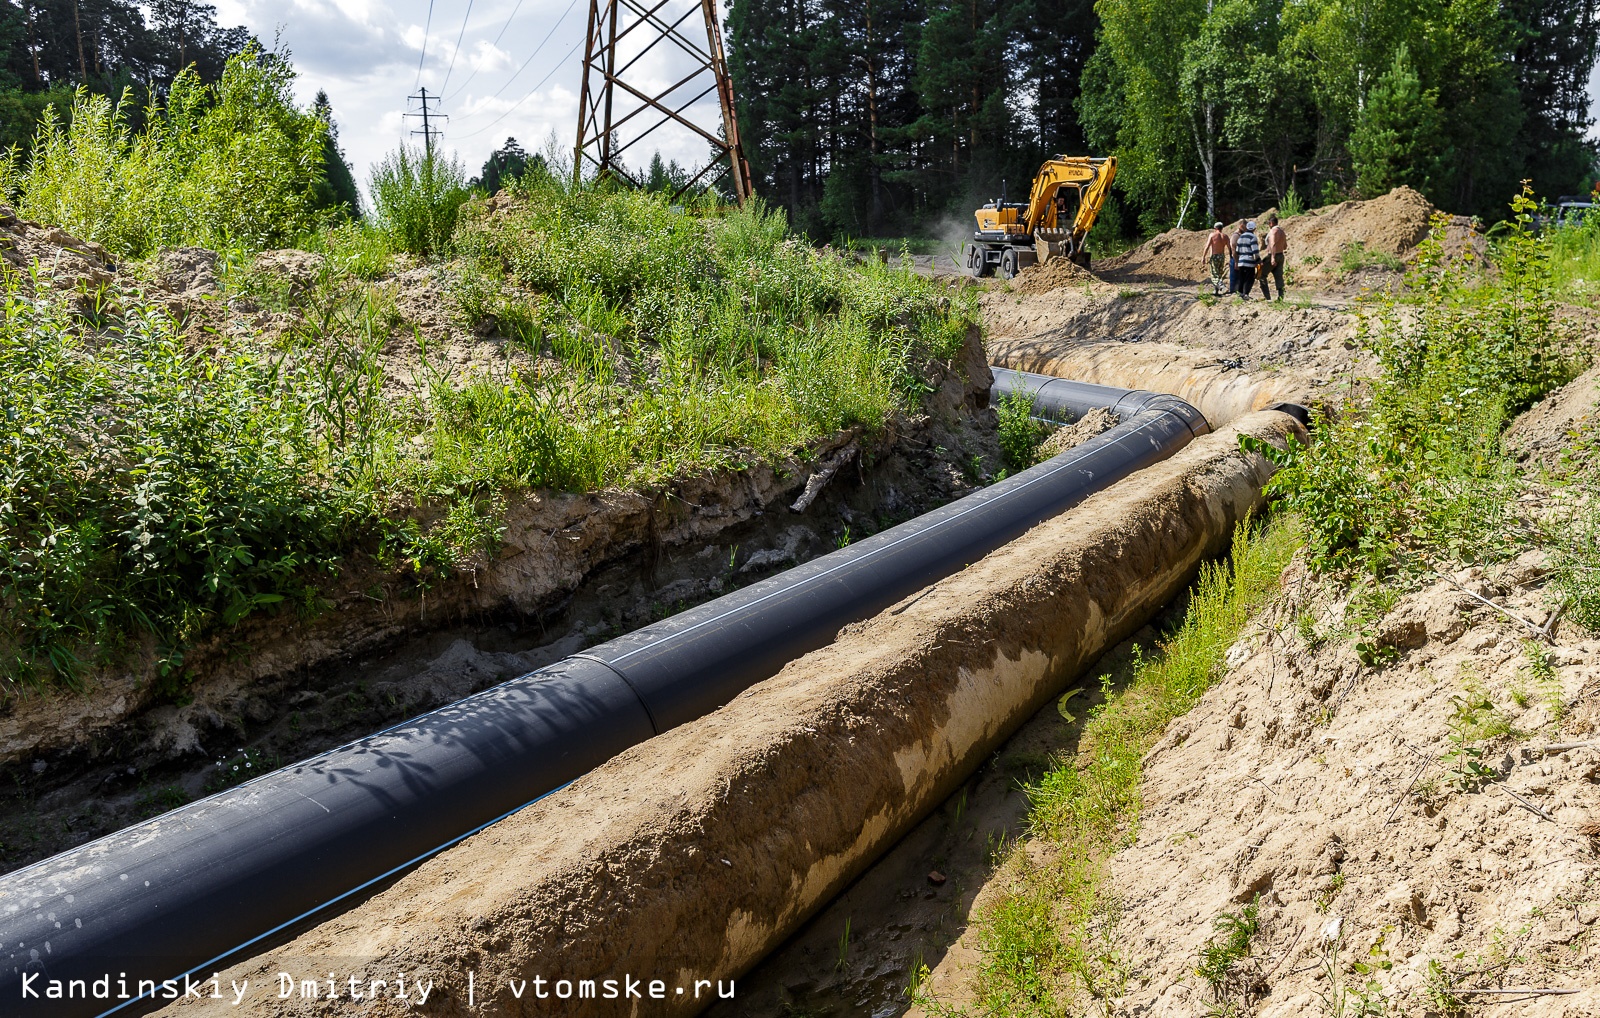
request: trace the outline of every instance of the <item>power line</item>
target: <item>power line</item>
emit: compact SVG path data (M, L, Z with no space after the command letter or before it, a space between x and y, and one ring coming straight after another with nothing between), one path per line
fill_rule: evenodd
M502 28L490 45L497 48L499 42L504 35L515 16L520 9L523 0L518 0ZM474 68L472 72L455 93L445 97L446 102L461 94L476 76L478 68Z
M453 51L444 81L440 88L441 94L447 88L450 77L453 72L453 66L459 53L461 43L472 10L473 2L469 0L455 47Z
M419 95L408 96L408 100L420 100L420 113L406 113L403 117L420 117L423 124L422 129L410 131L412 135L422 134L424 138L426 153L431 159L435 138L443 133L441 129L432 125L432 119L445 120L450 119L438 110L440 100L437 95L431 98L435 108L429 109L430 98L425 87L421 87Z
M419 62L415 87L420 84L420 77L425 59L429 32L431 27L431 16L433 8L433 0L429 0L428 12L425 22L424 36L422 41L421 54L419 57Z
M584 40L578 40L560 60L553 65L551 71L525 95L493 121L476 131L460 136L459 141L474 137L487 131L502 121L542 87L557 70L561 69L563 63L574 54Z
M499 97L532 61L553 36L566 17L576 5L577 0L570 0L569 4L544 38L512 76L492 95L488 98L492 99ZM574 44L573 51L578 47ZM562 60L567 59L563 56Z

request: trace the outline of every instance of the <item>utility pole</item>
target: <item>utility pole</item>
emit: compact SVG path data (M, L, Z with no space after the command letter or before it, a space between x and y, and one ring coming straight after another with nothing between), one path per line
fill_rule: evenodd
M419 102L419 112L407 112L404 116L408 118L421 118L423 128L409 132L413 135L420 135L424 137L425 152L428 159L432 159L435 139L442 134L442 128L433 125L434 120L445 121L449 118L438 110L440 100L437 95L430 96L425 87L420 87L419 94L408 96L409 101Z
M701 184L727 179L734 197L742 205L752 194L749 167L743 152L735 112L735 101L725 59L715 0L590 0L573 173L578 178L590 166L601 175L614 175L640 185L623 167L621 154L669 122L686 129L712 147L713 159L681 185L673 200ZM639 70L627 75L641 59L663 42L688 59L685 76L663 90ZM715 93L721 123L696 123L690 109ZM626 143L620 142L619 129L641 115L650 123ZM631 57L619 52L621 42L630 35Z

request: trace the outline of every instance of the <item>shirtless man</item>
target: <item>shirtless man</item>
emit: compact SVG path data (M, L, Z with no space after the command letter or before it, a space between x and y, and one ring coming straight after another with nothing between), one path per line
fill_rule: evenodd
M1232 243L1224 232L1222 223L1216 222L1207 239L1202 258L1203 265L1208 268L1213 290L1213 296L1222 296L1225 276L1232 254Z
M1265 270L1261 277L1261 285L1264 299L1268 297L1268 275L1275 281L1278 301L1284 300L1284 267L1287 250L1287 239L1285 231L1279 224L1278 216L1274 213L1266 217L1269 229L1265 239Z

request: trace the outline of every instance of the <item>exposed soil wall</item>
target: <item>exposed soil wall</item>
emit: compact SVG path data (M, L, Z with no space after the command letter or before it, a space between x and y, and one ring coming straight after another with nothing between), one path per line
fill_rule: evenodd
M1122 980L1098 1005L1107 1014L1190 1016L1223 1011L1272 1018L1355 1010L1359 998L1389 1014L1439 1014L1430 986L1454 985L1470 1014L1576 1018L1600 1013L1600 948L1593 936L1600 917L1600 742L1600 642L1559 624L1550 646L1533 634L1550 619L1541 589L1548 565L1538 551L1490 570L1472 566L1408 595L1374 625L1373 644L1392 649L1393 661L1363 662L1349 639L1322 639L1345 622L1349 596L1315 581L1298 562L1284 576L1284 592L1226 655L1227 675L1147 753L1136 839L1110 859L1107 894L1122 918L1101 931ZM1225 999L1218 999L1195 971L1202 945L1218 932L1212 921L1258 900L1260 927ZM960 1007L971 1000L981 953L970 931L935 967L928 988L941 1004ZM1012 872L1002 867L979 891L971 912L980 912L1003 895ZM1488 729L1463 728L1462 710L1473 703ZM1470 762L1483 769L1475 779L1460 778Z
M1283 414L1250 416L1130 479L868 622L845 628L834 645L800 659L715 713L632 749L564 789L426 864L368 902L220 976L256 988L256 1013L319 1015L345 1014L349 999L275 999L277 973L381 979L433 979L436 989L425 1006L387 996L362 1003L368 1015L695 1013L710 1003L710 980L733 978L754 964L935 804L1010 732L1085 664L1139 626L1186 583L1202 558L1223 548L1235 523L1257 504L1271 465L1237 449L1240 430L1280 443L1299 426ZM622 978L663 979L665 1000L565 1000L512 995L510 980ZM220 1000L187 1000L162 1014L241 1013ZM468 972L479 1007L467 1007Z
M1366 365L1354 345L1357 317L1343 306L1220 302L1208 305L1181 291L1121 291L1102 285L1032 294L992 291L983 297L991 362L1001 366L1089 382L1178 394L1199 408L1214 426L1278 402L1307 402Z

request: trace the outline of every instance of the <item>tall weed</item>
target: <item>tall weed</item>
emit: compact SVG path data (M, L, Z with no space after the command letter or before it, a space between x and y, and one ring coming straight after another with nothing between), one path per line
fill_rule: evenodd
M379 224L399 249L422 255L433 255L447 251L462 206L470 196L464 167L458 158L403 145L383 158L372 171L370 186Z
M154 102L144 115L148 126L136 135L129 125L134 99L129 89L115 102L81 88L74 96L69 124L64 125L53 106L45 110L25 169L0 173L0 185L17 196L18 209L27 217L58 225L121 256L143 256L162 246L265 247L290 243L317 225L316 198L327 123L295 106L291 90L295 74L286 60L252 45L229 61L220 82L206 86L191 68L176 77L162 106Z

